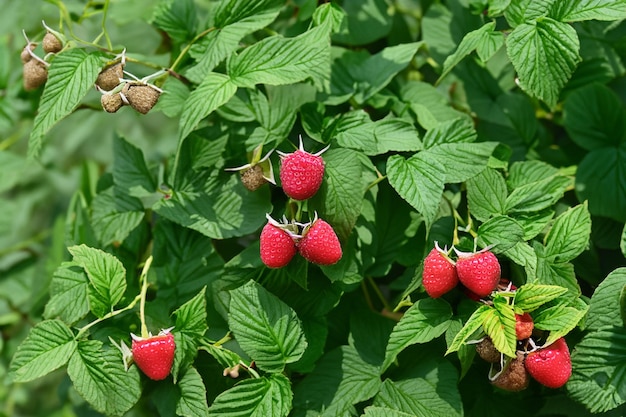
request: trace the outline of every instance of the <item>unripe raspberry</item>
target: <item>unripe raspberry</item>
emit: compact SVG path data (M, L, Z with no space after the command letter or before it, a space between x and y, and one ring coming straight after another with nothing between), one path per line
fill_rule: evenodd
M122 90L122 94L124 94L132 108L143 114L147 114L152 109L159 99L161 93L155 88L146 84L135 82L128 82Z
M120 62L111 66L104 68L99 74L96 81L96 85L100 87L103 91L111 91L120 84L120 80L123 76L123 66Z
M487 362L491 363L495 363L499 362L501 358L501 354L495 347L492 341L489 337L485 337L481 342L476 345L476 350L478 354L481 358Z
M24 64L23 69L23 81L24 89L28 91L35 90L46 82L48 75L48 73L46 65L36 59L32 59Z
M22 63L26 63L32 60L32 56L29 52L29 48L31 52L32 51L36 48L36 44L34 43L30 43L24 47L20 55Z
M49 53L56 53L62 50L63 46L61 40L56 37L53 33L49 32L43 37L42 45L44 52Z
M241 171L241 180L243 184L247 189L251 191L255 191L267 182L264 176L263 169L260 165L254 165L249 168Z
M124 104L120 94L116 93L117 94L103 94L101 97L101 103L104 110L109 113L114 113L118 111Z
M504 390L515 392L522 391L528 387L530 380L530 376L526 369L524 364L525 360L525 354L519 352L516 357L510 361L508 365L496 379L492 381L492 384Z

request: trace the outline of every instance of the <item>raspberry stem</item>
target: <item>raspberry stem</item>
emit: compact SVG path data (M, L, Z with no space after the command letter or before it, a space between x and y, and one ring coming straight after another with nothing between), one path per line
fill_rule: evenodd
M141 332L141 338L148 338L149 334L145 319L145 303L148 285L148 281L147 277L153 258L151 254L146 260L139 279L142 286L140 296L140 310Z

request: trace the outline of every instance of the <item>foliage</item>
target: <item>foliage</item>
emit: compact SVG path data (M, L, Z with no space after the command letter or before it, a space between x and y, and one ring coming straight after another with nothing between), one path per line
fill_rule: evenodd
M9 31L0 44L0 198L5 211L0 226L0 415L327 416L621 415L625 409L626 319L626 146L626 0L345 0L339 1L293 0L27 1L6 4L1 22ZM531 313L540 345L565 337L572 352L573 375L563 389L549 390L534 382L522 393L506 393L490 384L488 365L476 358L473 343L488 335L505 359L533 347L516 339L515 314ZM438 299L428 297L422 284L422 260L436 244L466 251L490 248L498 257L506 283L480 302L473 301L460 286ZM343 256L335 265L318 266L297 255L285 268L268 269L259 258L259 236L268 214L296 229L318 217L327 220L341 241ZM279 178L250 192L232 167L262 165L264 174L280 171L280 153L293 152L299 145L325 159L324 181L316 195L307 201L290 200L282 191ZM172 327L177 347L170 378L150 381L128 359L123 346L131 343L130 333L143 335ZM25 92L19 56L26 43L22 32L38 46L32 52L48 64L45 87ZM92 88L102 70L119 63L125 64L125 80L107 94ZM159 99L147 115L138 113L126 85L144 86ZM45 55L40 43L45 33L41 20L63 40L63 51ZM116 114L104 112L100 99L126 92Z

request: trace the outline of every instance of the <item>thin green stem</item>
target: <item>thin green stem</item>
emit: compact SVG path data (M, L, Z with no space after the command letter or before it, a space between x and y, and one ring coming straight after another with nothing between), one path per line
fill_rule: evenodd
M170 70L175 71L176 67L177 67L193 45L199 40L208 34L217 29L216 27L212 27L203 31L194 37L181 51L178 56L170 67Z
M388 302L380 290L380 289L374 280L371 276L369 276L366 278L369 283L373 289L379 299L382 303L385 309L389 310L390 312L391 308L389 304L388 303Z
M109 5L110 1L109 0L105 0L104 5L102 11L103 14L102 19L102 32L104 35L107 45L108 49L111 50L113 49L111 40L108 34L108 32L106 28L106 22Z
M148 281L147 277L153 258L151 255L146 260L140 276L140 282L142 286L140 296L140 310L141 332L141 337L148 338L149 334L145 319L145 305L146 297L148 286Z
M89 329L95 325L120 314L133 308L136 304L141 299L141 295L137 295L127 306L123 308L118 310L112 311L104 316L93 321L81 328L76 335L75 339L77 339Z

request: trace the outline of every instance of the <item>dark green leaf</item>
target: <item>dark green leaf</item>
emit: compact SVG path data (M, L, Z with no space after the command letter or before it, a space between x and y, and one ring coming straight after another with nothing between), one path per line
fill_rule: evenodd
M195 6L193 0L170 0L160 3L155 12L152 22L155 26L167 33L171 39L178 43L186 42L190 40L195 36L196 26L197 11Z
M483 246L494 245L493 250L494 253L503 253L510 249L523 240L523 230L520 224L512 218L505 215L498 215L481 224L478 229L478 242Z
M447 183L459 183L473 177L485 168L497 144L496 142L483 142L479 143L443 143L423 152L428 154L428 159L438 161L444 168L444 181Z
M597 330L605 326L619 326L622 322L620 311L620 297L626 284L626 268L617 268L606 277L595 290L591 298L588 316L585 321L585 328L593 330Z
M113 175L114 183L129 195L140 198L149 195L154 192L156 188L155 181L146 165L142 151L121 137L116 135L113 148L114 150Z
M144 218L145 214L141 201L129 195L119 187L113 186L98 194L92 201L92 221L94 230L99 241L105 246L112 244L120 244L140 225Z
M549 207L556 203L563 195L567 188L571 186L571 178L560 176L553 176L528 184L522 185L514 189L509 195L506 200L506 212L509 214L535 212Z
M75 323L87 315L89 311L88 290L88 279L84 271L78 266L72 263L65 262L55 271L52 280L50 287L50 299L46 305L44 316L49 319L59 318L64 322L70 325Z
M545 239L546 251L546 256L551 256L558 262L566 262L578 257L588 245L591 232L591 218L587 208L587 204L584 203L569 209L557 217L553 225Z
M470 143L475 141L477 136L476 131L471 120L467 118L456 118L449 120L443 121L433 128L429 129L423 139L424 147L427 149L443 144L462 143Z
M271 375L273 376L243 380L232 388L221 393L215 400L209 409L209 413L213 416L228 417L242 416L259 417L273 416L280 417L286 417L291 409L292 399L292 394L289 380L284 375Z
M209 416L209 409L206 397L206 388L201 376L195 368L189 367L178 383L180 394L176 407L176 412L177 416L194 417Z
M490 168L486 168L477 175L466 181L468 203L471 214L477 219L481 221L487 221L490 217L505 213L505 203L507 195L507 190L505 180L496 170Z

